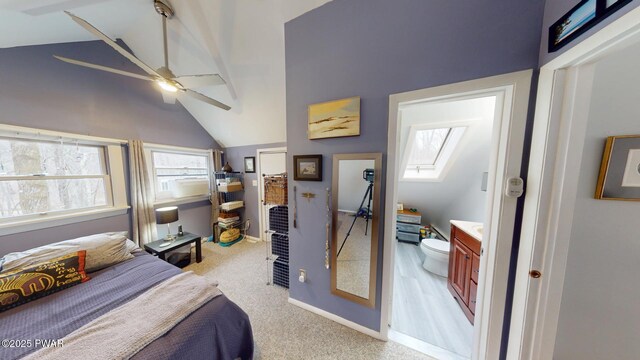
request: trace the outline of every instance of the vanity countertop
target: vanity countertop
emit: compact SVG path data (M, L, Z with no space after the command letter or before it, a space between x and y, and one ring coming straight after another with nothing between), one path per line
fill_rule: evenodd
M450 223L474 238L481 242L483 235L483 223L458 220L450 220Z

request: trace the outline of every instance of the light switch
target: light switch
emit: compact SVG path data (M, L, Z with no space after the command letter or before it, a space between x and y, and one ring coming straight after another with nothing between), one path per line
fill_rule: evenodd
M258 185L258 184L257 180L252 180L252 186L257 187Z

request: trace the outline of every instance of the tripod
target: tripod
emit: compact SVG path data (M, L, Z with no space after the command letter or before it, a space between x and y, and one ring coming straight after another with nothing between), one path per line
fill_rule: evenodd
M370 214L370 210L372 198L373 185L373 181L369 181L369 184L366 190L360 205L351 225L341 245L336 257L340 257L339 256L354 226L357 219L360 214L363 207L365 201L368 197L368 202L367 206L366 213L363 215L366 221L365 224L365 235L367 235L368 225L369 220L371 216Z

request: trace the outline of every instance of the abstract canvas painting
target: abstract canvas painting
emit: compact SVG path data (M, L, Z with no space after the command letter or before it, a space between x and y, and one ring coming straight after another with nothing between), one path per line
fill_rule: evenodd
M353 97L344 99L321 103L309 105L308 110L308 139L317 139L339 137L356 136L360 135L360 97Z

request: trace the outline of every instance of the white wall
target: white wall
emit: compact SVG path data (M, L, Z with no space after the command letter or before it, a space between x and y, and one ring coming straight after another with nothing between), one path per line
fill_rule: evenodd
M442 182L418 182L400 181L398 187L398 200L406 208L415 208L422 213L422 224L432 224L448 238L450 230L449 220L459 220L483 222L486 202L486 192L481 191L482 173L488 171L495 102L495 97L416 106L402 110L401 119L401 147L400 152L404 154L404 149L411 125L457 121L476 119L473 126L469 127L460 143L461 152Z
M363 170L369 168L374 168L375 162L372 160L340 160L339 169L339 177L338 211L357 212L358 209L367 189L369 183L363 179L362 174ZM367 204L366 200L364 206L366 207ZM373 206L373 201L371 205Z
M554 356L558 360L583 359L637 359L640 352L640 285L637 271L640 258L640 202L594 200L594 193L606 136L629 134L640 134L640 73L637 68L640 61L640 45L634 47L603 61L597 65L587 131L584 148L565 279Z

